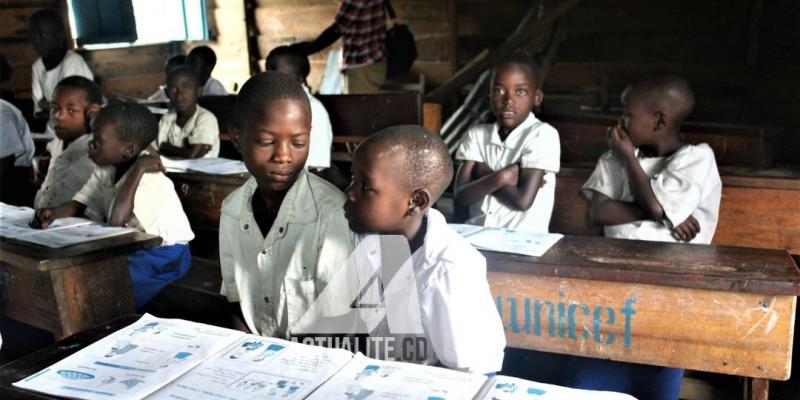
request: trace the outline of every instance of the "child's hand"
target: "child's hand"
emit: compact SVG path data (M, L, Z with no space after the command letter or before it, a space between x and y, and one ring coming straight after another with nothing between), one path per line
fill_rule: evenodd
M53 208L43 208L37 210L33 220L31 221L30 225L35 228L40 228L44 229L48 228L50 224L54 221L55 217L55 213Z
M621 158L623 158L634 155L635 151L635 146L627 134L622 126L618 124L608 130L608 146L615 154Z
M498 174L500 174L500 178L504 185L513 186L517 186L519 177L519 171L520 169L518 163L514 163L509 165L498 171Z
M162 163L159 155L155 154L147 154L149 155L141 156L136 162L134 166L144 173L149 172L165 172L165 168Z
M693 240L700 231L700 226L697 220L693 216L689 216L685 221L678 225L673 228L672 235L676 240L683 241L687 242Z

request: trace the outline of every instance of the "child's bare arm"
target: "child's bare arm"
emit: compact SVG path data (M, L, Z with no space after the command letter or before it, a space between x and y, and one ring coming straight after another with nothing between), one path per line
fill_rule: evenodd
M645 213L646 217L641 219L648 219L656 221L661 221L665 215L663 208L656 198L650 183L650 179L646 174L640 165L634 152L635 148L632 142L622 127L619 125L609 129L609 146L614 153L622 160L630 179L630 188L636 203Z
M532 205L540 188L541 188L544 182L545 170L530 168L520 169L517 185L507 185L494 192L494 194L500 202L509 207L523 211L527 211Z
M690 215L687 219L680 224L674 227L672 232L672 236L677 240L684 241L689 241L693 240L700 231L700 226L698 222L694 217Z
M595 191L592 196L589 213L589 218L592 223L600 225L617 225L642 220L647 218L644 212L636 203L614 200L603 194Z
M171 156L183 158L198 158L203 156L211 150L211 145L203 144L190 144L184 147L177 147L168 143L164 143L159 146L159 152L166 156Z
M165 171L158 155L152 154L140 157L132 166L116 198L115 203L108 221L108 224L112 226L122 226L132 218L136 191L143 175L148 172L154 172Z
M71 217L83 214L85 209L85 205L77 201L73 200L53 208L42 208L37 210L33 221L31 221L31 225L35 227L47 228L55 219L62 218Z
M516 186L519 176L519 169L516 164L512 164L500 170L475 178L476 165L481 164L474 161L464 161L459 167L456 177L456 181L454 187L454 200L457 205L463 207L481 201L486 195L491 194L506 185L512 185ZM479 167L478 170L486 171Z

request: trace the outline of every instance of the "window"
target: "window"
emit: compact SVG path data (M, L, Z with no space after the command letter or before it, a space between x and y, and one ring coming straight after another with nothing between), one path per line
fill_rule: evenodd
M72 32L78 45L89 49L98 48L120 47L189 40L203 40L208 38L208 29L205 0L164 0L160 1L144 0L69 0L69 7Z

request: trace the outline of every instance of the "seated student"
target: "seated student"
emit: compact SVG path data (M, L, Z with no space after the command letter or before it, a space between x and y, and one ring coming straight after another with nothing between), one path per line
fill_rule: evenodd
M46 145L50 160L45 178L34 199L34 208L54 207L70 201L88 180L96 166L89 157L89 144L92 139L90 121L100 111L103 100L100 89L93 81L81 76L71 76L64 79L56 86L50 109L51 115L51 124L54 128L56 137Z
M721 183L712 149L706 144L692 145L684 143L680 138L681 125L694 108L694 96L688 82L679 77L671 75L648 75L631 83L622 95L623 115L618 124L609 130L609 151L601 156L594 171L583 187L583 193L591 200L590 217L593 222L604 225L606 237L659 241L676 241L706 244L711 242L716 228L721 195ZM580 365L571 386L589 389L621 391L644 399L677 399L684 370L597 360L584 360Z
M40 57L34 63L32 67L32 95L34 103L34 113L37 118L47 118L54 89L59 82L68 76L82 76L90 80L94 78L92 72L84 60L76 53L68 49L67 34L62 17L58 11L51 9L42 9L35 12L30 19L30 36L32 44Z
M157 142L158 149L163 155L185 158L218 157L220 143L218 122L213 113L197 104L200 88L194 71L186 66L179 66L170 71L167 80L167 90L170 101L170 111L163 115L159 123Z
M468 206L472 218L467 222L479 225L508 228L534 232L547 232L553 207L557 173L560 166L560 145L557 131L550 125L537 119L532 112L533 108L541 104L543 97L538 66L529 55L517 52L498 62L493 68L489 95L492 112L497 119L496 123L476 126L470 129L458 149L456 159L463 161L458 169L454 190L456 209L462 214Z
M234 121L239 129L232 139L237 142L245 164L252 177L223 201L219 235L220 257L223 281L221 293L231 302L235 327L266 336L285 337L340 267L344 265L353 247L352 238L343 212L344 195L332 185L305 170L311 124L310 105L306 95L298 82L286 75L274 72L264 72L252 76L241 88L234 107Z
M345 210L351 230L360 234L372 233L402 235L408 241L416 282L422 329L431 351L421 357L429 364L438 362L447 367L479 373L493 373L501 369L504 356L505 338L502 323L488 285L485 258L448 226L442 214L431 207L439 198L449 184L453 174L452 162L444 142L421 126L407 125L387 128L371 136L357 148L353 156L353 179L346 191L347 200Z
M313 170L322 170L330 167L332 139L332 129L329 116L325 108L319 100L311 94L306 82L306 78L310 72L310 66L307 56L287 46L281 46L271 50L266 59L266 70L271 71L277 71L288 75L300 82L309 100L311 107L311 134L308 159L306 166Z
M186 64L186 55L181 54L177 54L170 57L165 63L164 72L165 78L169 76L170 71L175 68ZM167 91L166 78L165 80L165 84L160 86L154 93L147 98L148 101L153 102L169 102L169 99Z
M26 198L23 188L25 187L35 148L28 125L20 110L6 100L0 99L0 202L21 206L30 201L30 197Z
M217 60L215 52L209 46L199 46L192 49L188 55L186 60L186 64L195 70L201 86L201 96L218 95L226 95L228 94L221 82L211 76L211 74L215 67Z
M124 102L110 105L102 109L93 122L93 138L90 144L90 158L98 165L91 177L71 201L54 208L37 209L37 220L45 229L54 219L84 214L95 220L103 221L112 226L127 226L162 238L162 246L138 251L127 257L135 303L139 310L154 297L164 286L186 274L190 268L191 258L188 243L194 236L171 180L162 173L163 168L156 150L150 146L157 132L157 120L145 106L134 103Z

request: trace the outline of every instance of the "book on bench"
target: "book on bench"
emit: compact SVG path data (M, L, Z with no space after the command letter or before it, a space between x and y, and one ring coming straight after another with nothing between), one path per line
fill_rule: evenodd
M176 319L162 319L146 314L136 322L96 342L49 367L13 384L17 387L51 395L80 399L184 399L203 400L296 399L516 399L632 399L623 394L570 389L507 377L498 376L488 379L483 375L436 367L373 359L341 349L334 349L248 334L234 330Z
M33 209L26 207L21 207L0 203L0 237L12 239L17 241L26 242L53 248L59 248L128 233L136 231L132 228L124 227L113 227L83 218L74 217L55 219L47 229L35 228L30 225L35 213Z

